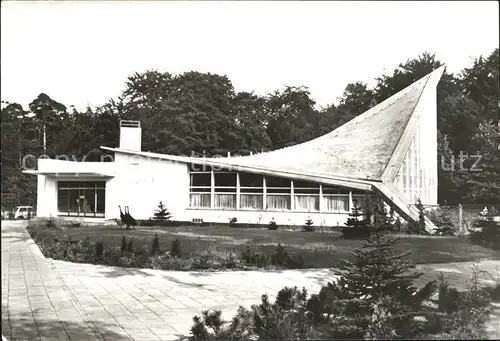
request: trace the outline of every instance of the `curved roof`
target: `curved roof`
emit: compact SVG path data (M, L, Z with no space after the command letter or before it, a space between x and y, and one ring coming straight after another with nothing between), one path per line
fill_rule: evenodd
M112 151L158 158L187 163L196 163L260 173L279 173L285 176L297 177L302 175L310 177L351 181L362 183L375 181L380 182L385 171L409 124L413 115L421 97L427 86L431 84L429 91L436 91L435 82L428 82L431 77L440 78L444 69L444 65L360 115L331 132L310 141L277 150L246 156L239 156L211 158L201 158L169 155L107 147L100 147Z
M312 173L320 175L375 180L380 180L403 133L416 107L430 77L436 70L389 98L331 132L325 135L304 143L272 151L248 156L221 158L205 158L205 162L215 161L234 166L247 166L288 171L296 173Z

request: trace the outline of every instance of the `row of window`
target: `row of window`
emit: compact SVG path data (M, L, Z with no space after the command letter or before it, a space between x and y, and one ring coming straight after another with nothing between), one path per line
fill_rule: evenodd
M350 211L348 195L332 195L324 196L320 199L320 195L294 195L292 200L292 195L282 195L270 194L266 195L266 204L264 208L264 196L261 194L239 194L239 206L238 208L237 194L221 194L217 193L213 196L214 200L214 204L213 208L220 209L268 210L289 210L309 212L318 212L320 209L320 200L324 201L321 211L328 212L346 212ZM190 193L190 208L212 208L211 202L212 198L211 193Z
M190 208L199 208L232 209L255 210L289 210L305 212L317 211L328 212L350 212L350 196L359 197L365 195L359 192L353 194L347 189L342 189L330 186L321 186L316 183L264 176L256 174L236 172L219 172L206 171L202 172L190 172Z

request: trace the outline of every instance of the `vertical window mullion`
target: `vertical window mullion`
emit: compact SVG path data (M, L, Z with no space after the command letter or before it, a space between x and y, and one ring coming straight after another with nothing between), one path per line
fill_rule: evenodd
M213 209L215 206L215 178L213 169L211 169L211 206L209 206Z
M267 193L266 178L267 177L263 176L263 210L267 210Z
M239 177L240 173L238 171L236 174L236 209L239 210L240 210L240 175Z
M321 183L319 186L319 213L322 213L324 209L324 203L322 185Z

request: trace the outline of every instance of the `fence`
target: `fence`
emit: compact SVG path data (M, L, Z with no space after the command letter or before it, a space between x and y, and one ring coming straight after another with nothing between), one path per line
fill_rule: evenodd
M488 210L488 215L497 217L500 213L500 205L495 205L469 204L459 205L453 206L438 206L426 207L426 210L431 220L436 223L436 221L441 221L446 218L453 224L460 234L465 234L474 228L474 222L486 216L482 214L485 208Z
M21 199L19 195L14 193L1 193L1 208L2 212L11 212L15 210L17 206L31 206L35 207L36 205L36 199L32 198L28 199Z

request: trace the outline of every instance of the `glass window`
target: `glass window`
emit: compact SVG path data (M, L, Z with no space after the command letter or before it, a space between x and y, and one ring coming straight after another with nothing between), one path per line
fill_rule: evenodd
M218 173L214 173L215 187L221 186L222 187L236 187L237 179L236 181L237 177L236 173L222 172Z
M58 182L58 210L62 215L93 216L103 216L105 209L105 182L60 181L62 182Z
M263 176L258 174L248 173L239 173L240 181L240 186L243 187L253 187L262 188L263 186Z
M263 208L263 194L259 193L260 194L250 194L245 193L240 195L240 208L243 209L251 209L262 210Z
M193 208L210 208L211 206L211 195L209 192L208 194L202 193L191 193L190 196L190 207Z
M289 195L278 195L274 194L269 195L268 193L267 198L267 205L266 209L271 210L290 210L291 202L291 196Z
M193 186L198 186L211 187L211 174L209 173L191 173L190 176L190 185Z

